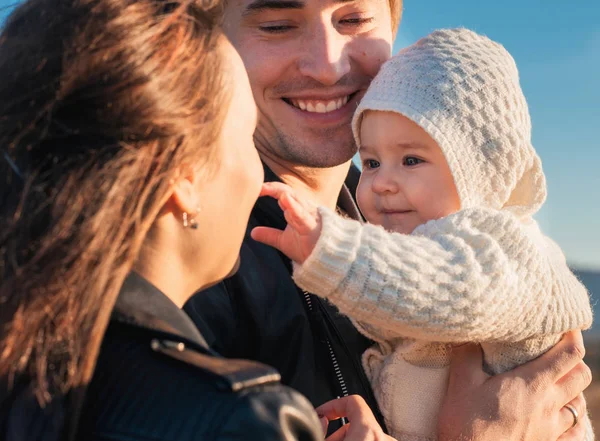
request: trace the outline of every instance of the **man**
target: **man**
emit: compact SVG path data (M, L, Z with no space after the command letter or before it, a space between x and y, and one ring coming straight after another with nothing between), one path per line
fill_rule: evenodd
M264 163L266 181L281 180L292 186L297 193L354 218L361 218L352 196L360 173L350 165L356 149L350 127L352 114L369 83L384 61L390 57L394 33L400 18L401 5L395 0L301 0L228 0L225 12L225 30L244 61L259 111L259 122L255 135L256 146ZM367 379L361 367L361 354L372 343L358 333L349 320L339 314L334 307L295 286L291 277L291 262L275 250L253 241L248 234L242 248L240 271L222 284L196 295L185 308L212 347L227 357L255 359L276 367L282 374L283 382L305 394L315 406L340 396L357 394L363 397L383 425ZM563 406L571 401L578 412L585 412L585 404L579 394L590 382L589 370L581 361L582 347L579 335L569 335L556 349L541 359L510 373L489 379L481 370L481 355L475 347L468 346L458 349L450 386L439 428L441 439L528 440L583 439L578 426L569 431L575 417ZM284 228L285 219L275 200L263 198L257 202L251 217L248 232L256 225Z

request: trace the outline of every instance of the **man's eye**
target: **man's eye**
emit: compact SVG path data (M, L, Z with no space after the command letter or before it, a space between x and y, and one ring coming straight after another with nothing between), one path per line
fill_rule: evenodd
M421 163L426 162L421 159L416 157L407 156L409 157L405 157L403 161L403 165L408 166L414 166Z
M375 19L371 17L367 18L361 17L356 17L354 18L350 18L341 20L340 23L345 24L352 26L358 26L370 23Z
M261 25L260 24L259 29L264 32L274 34L283 33L292 29L293 29L293 26L289 25L281 24L273 24L271 25Z
M372 159L368 159L363 161L363 167L367 169L374 169L379 167L380 165L381 164L377 161Z

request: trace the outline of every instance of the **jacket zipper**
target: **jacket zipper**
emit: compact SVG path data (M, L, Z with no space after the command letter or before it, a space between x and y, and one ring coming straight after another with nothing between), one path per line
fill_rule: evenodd
M326 343L327 343L330 355L333 365L334 371L340 385L342 393L342 396L346 397L348 394L347 387L345 382L338 362L330 342L327 338Z
M331 317L328 312L324 310L324 316L327 321L348 355L353 364L355 369L359 376L365 392L368 396L371 403L377 403L361 364L353 356L341 335L338 329L333 322ZM378 409L372 409L383 430L387 433L387 431L383 417Z
M328 347L329 353L333 366L334 371L342 393L343 398L344 397L348 396L348 392L346 384L338 362L329 339L325 336L325 341ZM311 298L309 293L303 290L304 299L308 307L309 311L313 311L313 307ZM341 418L342 425L345 425L347 422L346 418ZM336 398L340 398L339 396Z

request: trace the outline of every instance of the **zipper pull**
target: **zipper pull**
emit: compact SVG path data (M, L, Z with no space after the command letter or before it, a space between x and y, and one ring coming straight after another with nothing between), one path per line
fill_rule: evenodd
M340 418L341 425L343 426L347 424L348 422L347 418L345 417L341 417L343 418ZM342 397L338 396L337 395L336 399L340 399Z

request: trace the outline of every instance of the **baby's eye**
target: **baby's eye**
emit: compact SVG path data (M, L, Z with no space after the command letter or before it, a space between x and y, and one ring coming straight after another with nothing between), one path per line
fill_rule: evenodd
M381 164L377 161L372 159L367 159L363 161L363 167L367 169L374 169L379 167L380 165Z
M405 157L403 161L403 165L410 167L425 162L421 159L416 157L408 156L406 157Z

